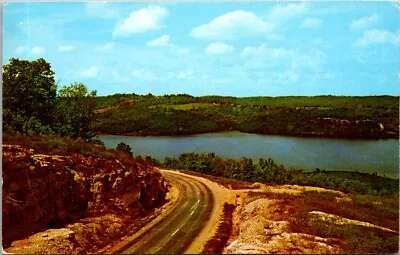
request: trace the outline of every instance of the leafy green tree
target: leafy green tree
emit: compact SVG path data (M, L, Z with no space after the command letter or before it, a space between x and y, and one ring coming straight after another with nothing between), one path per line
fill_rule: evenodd
M90 138L94 136L90 131L90 126L94 117L96 105L95 96L96 98L96 91L89 92L84 84L80 83L74 83L60 89L58 97L58 105L57 114L59 122L59 132L63 135L74 137Z
M130 146L131 145L129 145L125 143L121 142L117 145L116 149L119 151L125 152L131 154L132 156L132 150Z
M31 61L14 58L10 58L9 64L3 65L3 125L8 129L14 130L27 133L32 128L39 132L45 130L49 131L49 127L54 119L54 113L55 107L57 86L54 79L54 73L51 69L51 65L42 58ZM43 128L44 125L48 127Z

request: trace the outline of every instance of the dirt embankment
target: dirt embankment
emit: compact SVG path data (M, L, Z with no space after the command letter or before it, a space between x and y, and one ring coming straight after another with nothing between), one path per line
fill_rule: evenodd
M3 145L3 206L2 210L3 218L3 246L7 252L18 253L89 253L96 252L111 242L119 239L135 227L135 222L139 222L146 214L165 201L167 186L160 172L142 163L134 161L121 163L117 160L74 154L64 156L35 154L33 150L14 145Z

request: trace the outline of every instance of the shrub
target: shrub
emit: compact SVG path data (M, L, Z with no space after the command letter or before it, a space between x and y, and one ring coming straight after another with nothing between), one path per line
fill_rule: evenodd
M130 146L131 145L129 145L125 143L121 142L117 145L116 150L131 154L132 155L133 155L132 150Z

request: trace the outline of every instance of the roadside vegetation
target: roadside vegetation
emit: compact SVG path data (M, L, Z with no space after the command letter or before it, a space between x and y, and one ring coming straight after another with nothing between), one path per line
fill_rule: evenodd
M339 171L328 171L317 169L311 172L306 172L301 169L287 168L274 162L271 158L265 159L260 159L256 162L249 158L235 159L225 159L213 153L185 153L176 158L166 157L162 163L162 167L174 169L185 169L200 173L232 179L245 182L256 182L278 184L287 184L319 187L341 191L353 194L363 194L385 196L399 193L399 180L366 173Z
M374 96L358 97L336 96L319 96L307 97L303 96L283 97L247 97L239 98L233 97L211 96L195 97L185 94L157 96L150 94L145 95L129 94L116 94L103 97L96 97L96 104L98 109L109 109L99 113L93 125L93 131L98 133L117 134L152 135L179 135L236 130L237 131L252 133L309 136L319 136L353 138L393 138L398 137L399 129L398 110L399 98L391 96Z

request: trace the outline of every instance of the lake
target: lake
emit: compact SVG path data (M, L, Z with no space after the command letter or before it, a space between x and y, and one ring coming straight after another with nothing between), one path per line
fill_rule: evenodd
M355 140L323 138L299 137L251 134L236 132L226 132L174 137L160 136L135 136L101 135L100 138L108 148L115 148L119 142L123 142L131 146L134 155L148 155L162 161L166 156L173 157L186 152L215 152L218 156L233 158L249 157L256 160L260 158L270 158L287 167L301 168L305 170L311 170L318 168L329 170L356 170L371 173L376 172L380 175L397 178L399 174L399 141L395 139L375 140Z

